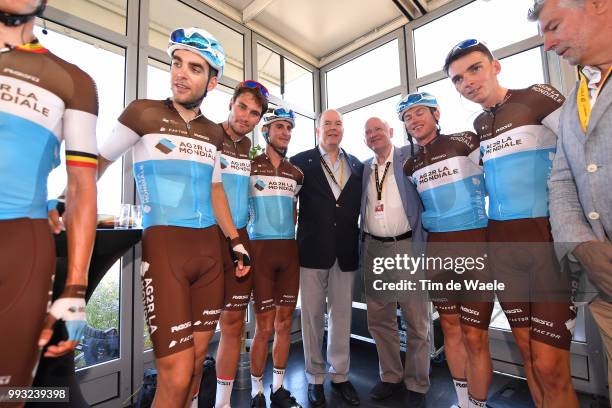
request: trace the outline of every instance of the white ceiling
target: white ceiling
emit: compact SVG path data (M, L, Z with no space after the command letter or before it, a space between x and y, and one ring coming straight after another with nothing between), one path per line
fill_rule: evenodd
M403 15L391 0L276 0L270 3L254 20L291 42L297 45L306 52L319 59L325 56L380 26L381 26ZM224 0L229 4L241 11L251 2L247 0Z
M352 47L358 39L371 41L406 23L408 20L391 0L200 0L225 14L229 17L237 20L275 42L279 43L307 61L319 66L341 56L342 50ZM411 3L420 2L424 10L429 11L451 1L449 0L400 0L400 2Z

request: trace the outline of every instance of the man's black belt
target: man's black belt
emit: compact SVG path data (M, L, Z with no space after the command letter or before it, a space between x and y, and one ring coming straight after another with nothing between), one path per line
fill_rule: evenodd
M404 240L412 237L412 232L411 230L407 231L407 232L397 236L393 237L381 237L373 235L369 233L364 233L364 237L366 235L373 239L383 242L394 242Z

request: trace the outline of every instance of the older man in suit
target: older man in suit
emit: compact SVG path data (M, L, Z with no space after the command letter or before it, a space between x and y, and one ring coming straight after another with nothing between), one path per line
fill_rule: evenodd
M343 136L343 123L341 114L333 109L322 112L317 129L319 144L316 148L301 153L291 158L291 162L302 170L305 181L299 193L299 209L297 237L300 255L300 275L302 334L304 349L306 375L309 383L308 396L311 406L322 406L325 402L323 383L327 372L326 363L322 355L322 345L324 333L324 317L327 308L328 323L327 360L333 388L338 391L346 402L352 405L360 405L358 394L348 379L350 360L350 332L353 282L359 262L358 249L359 228L358 221L361 196L363 166L356 157L346 153L340 146Z
M612 70L612 49L608 43L612 35L612 0L578 1L538 0L530 12L530 19L538 21L544 36L545 49L553 50L571 64L580 66L578 83L567 99L562 109L557 149L549 182L549 201L552 232L561 253L570 263L577 260L586 274L579 277L581 292L587 296L584 300L591 300L589 308L599 327L606 350L608 362L608 382L612 401L612 243L612 195L610 187L612 172L612 86L610 78Z
M430 385L429 377L430 329L431 321L427 298L419 289L402 293L388 291L378 292L372 289L374 259L394 258L398 255L420 255L424 249L425 235L421 222L422 205L415 187L403 174L403 164L410 156L410 146L396 147L392 144L393 129L380 118L372 117L365 123L365 142L375 155L364 162L361 208L362 252L363 268L366 284L368 327L376 344L379 360L380 380L370 392L371 399L380 400L388 398L397 390L405 386L409 391L415 406L422 404ZM375 277L386 282L407 279L418 282L419 273L413 275L397 266ZM398 302L406 325L406 359L403 369L400 357L400 343L396 313Z

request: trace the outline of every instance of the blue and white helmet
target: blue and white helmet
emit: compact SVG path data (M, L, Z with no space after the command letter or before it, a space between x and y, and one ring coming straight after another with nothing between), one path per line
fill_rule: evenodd
M216 38L204 29L191 27L187 28L177 28L171 32L167 52L171 58L175 50L182 49L194 52L199 54L207 61L209 65L217 71L217 80L221 79L225 63L225 54L223 48Z
M434 96L426 92L419 93L415 93L409 94L405 97L397 104L396 108L396 112L398 115L399 120L403 121L403 117L405 112L409 109L415 106L425 106L434 108L439 110L439 104Z
M292 110L288 110L282 107L274 109L271 113L266 114L263 118L263 126L269 125L274 122L279 121L286 121L290 123L292 127L295 127L295 115Z

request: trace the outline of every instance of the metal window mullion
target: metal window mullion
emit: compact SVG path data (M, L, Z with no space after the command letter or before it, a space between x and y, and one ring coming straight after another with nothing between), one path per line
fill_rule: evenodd
M285 57L281 54L279 54L280 70L280 91L281 97L284 102L285 94L285 77L284 68L285 64L284 63Z
M146 97L147 66L148 56L147 52L149 23L150 0L128 0L128 37L129 41L125 105L136 99ZM125 255L122 262L125 267L132 266L123 270L129 274L129 288L132 295L132 311L131 316L132 320L131 341L132 348L131 369L131 395L142 385L145 361L143 352L144 346L144 315L142 304L140 274L135 272L140 268L142 249L140 243ZM123 169L124 179L124 196L132 196L132 202L136 202L136 190L133 175L133 155L129 153L124 155L124 165ZM135 395L132 402L136 402Z
M406 51L406 59L407 81L407 85L408 93L416 92L417 86L417 80L416 63L414 41L414 37L413 30L410 26L410 23L404 27L405 33L404 32Z

